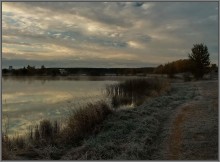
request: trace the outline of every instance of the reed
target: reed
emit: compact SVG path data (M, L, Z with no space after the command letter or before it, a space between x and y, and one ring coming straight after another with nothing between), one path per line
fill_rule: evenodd
M72 110L71 114L69 116L67 121L67 125L64 129L62 133L65 134L66 139L69 141L79 141L77 140L82 139L86 136L92 133L95 127L103 121L106 117L108 115L112 112L109 106L103 101L99 101L95 103L89 103L82 107L77 108Z
M152 92L160 93L162 90L166 89L169 85L167 81L156 78L141 78L139 79L130 79L116 84L108 85L106 87L106 94L112 98L112 106L115 108L119 107L120 105L124 105L131 104L138 105L142 103L146 98L146 97L151 96Z

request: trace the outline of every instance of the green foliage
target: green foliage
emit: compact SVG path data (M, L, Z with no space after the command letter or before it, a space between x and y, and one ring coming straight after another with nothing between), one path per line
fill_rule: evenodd
M203 44L195 44L191 50L192 52L193 53L189 54L189 58L192 63L192 72L196 79L201 79L208 70L207 71L209 64L210 66L210 62L209 55L211 54L209 54L207 46Z

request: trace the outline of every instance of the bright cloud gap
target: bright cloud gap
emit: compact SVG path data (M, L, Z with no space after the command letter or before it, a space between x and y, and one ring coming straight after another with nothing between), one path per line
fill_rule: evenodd
M3 67L7 67L12 64L15 67L22 67L31 64L38 66L45 65L49 67L143 67L154 66L179 59L185 59L195 43L203 43L207 45L209 49L211 62L218 64L218 2L61 2L2 2L2 61Z

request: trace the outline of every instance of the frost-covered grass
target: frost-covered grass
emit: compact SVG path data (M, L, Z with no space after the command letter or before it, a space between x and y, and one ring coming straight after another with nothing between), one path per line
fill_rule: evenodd
M158 160L158 159L163 160L217 160L218 158L218 98L217 81L203 81L199 82L193 82L189 84L196 89L195 93L195 97L189 101L184 103L177 107L175 111L170 111L170 117L161 127L159 137L156 143L158 143L158 150L154 155L153 159ZM174 139L173 133L177 133L178 138ZM173 153L173 149L179 150ZM176 121L180 122L177 125ZM174 145L179 142L179 145Z
M184 124L182 128L183 131L182 150L185 153L181 157L182 160L217 160L219 151L218 150L218 127L219 129L218 122L218 81L212 82L207 82L199 82L195 84L200 87L198 96L196 100L190 105L191 110L188 113Z
M164 121L168 119L177 106L193 98L195 94L195 89L189 84L174 84L170 91L161 96L155 98L134 109L130 110L125 110L109 115L107 119L102 123L101 128L101 132L95 136L90 137L89 139L85 140L82 146L70 149L68 153L61 158L63 159L68 159L87 160L85 159L100 160L143 160L157 159L160 157L155 154L160 150L160 145L157 141Z

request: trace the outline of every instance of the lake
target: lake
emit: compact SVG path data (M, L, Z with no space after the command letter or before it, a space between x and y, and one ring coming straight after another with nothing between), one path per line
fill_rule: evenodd
M3 114L2 126L3 132L7 126L8 128L8 134L11 135L20 134L24 134L29 126L37 124L40 120L45 119L52 119L62 120L65 116L69 114L70 110L80 106L88 102L93 102L97 100L104 99L109 100L104 94L104 90L106 85L115 83L119 80L123 80L126 78L120 77L55 77L57 78L49 77L14 77L2 77L2 116Z

